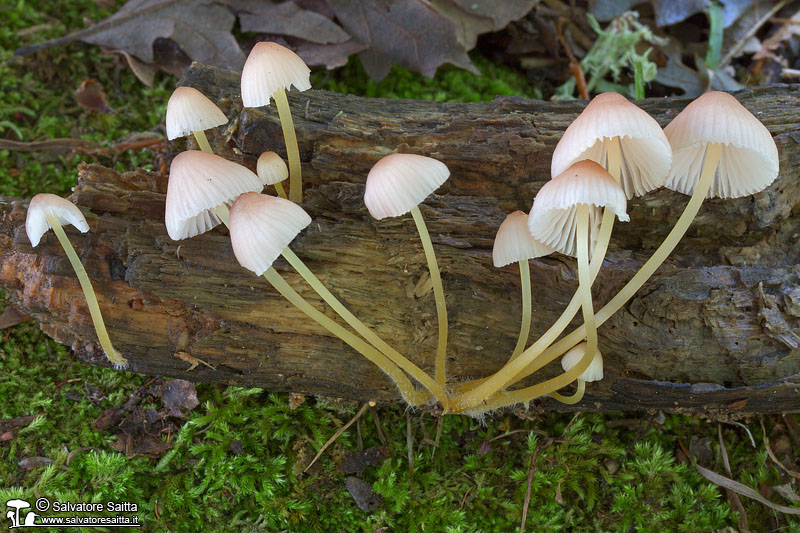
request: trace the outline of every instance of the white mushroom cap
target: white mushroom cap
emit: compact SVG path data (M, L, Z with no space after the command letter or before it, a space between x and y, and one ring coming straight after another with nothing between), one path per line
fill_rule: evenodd
M239 196L231 207L229 223L232 248L239 264L261 276L281 253L300 232L311 223L311 218L301 207L286 199L255 193L246 193Z
M603 379L603 359L601 353L598 348L588 368L577 378L586 382L598 381ZM582 342L572 348L562 357L561 364L564 371L568 371L577 365L586 352L586 342Z
M713 91L704 94L693 101L666 126L665 132L673 148L673 164L666 187L687 194L693 193L702 171L706 143L723 143L721 158L715 176L706 197L735 198L753 194L766 188L777 178L779 167L777 146L767 128L734 97L726 92Z
M419 204L447 180L450 174L445 164L435 159L420 155L395 153L382 158L373 166L367 177L364 201L371 215L378 220L388 217L400 216L407 213Z
M254 46L245 63L241 77L241 86L242 100L244 107L257 107L268 105L274 93L279 89L289 90L293 84L300 92L311 88L310 77L310 70L299 56L292 51L274 42L259 42Z
M257 162L257 174L259 178L264 185L271 185L286 180L289 175L289 171L287 165L279 155L272 151L268 151L261 154Z
M38 245L43 234L52 228L46 218L46 214L53 215L63 225L72 225L84 234L89 231L89 226L84 216L77 206L65 199L49 193L40 193L33 197L29 204L26 221L26 232L33 248Z
M531 237L528 227L528 214L518 210L508 215L499 228L494 241L493 252L493 262L495 267L502 267L514 262L523 261L551 254L556 250Z
M570 124L555 148L551 164L551 177L559 175L571 165L580 160L590 159L607 168L607 142L615 136L619 136L622 160L620 182L627 198L643 195L650 191L663 186L669 173L671 158L670 144L658 123L647 113L618 93L602 93L594 98L577 118Z
M212 210L223 203L231 203L239 194L252 191L257 192L262 190L263 186L257 175L245 167L213 154L194 150L181 152L171 163L166 202L165 223L169 236L175 241L195 236L211 229L221 222Z
M530 232L534 238L564 254L572 256L576 256L577 216L577 204L589 205L590 239L590 249L594 248L602 214L602 207L606 207L616 214L619 220L628 221L629 217L626 213L626 200L625 193L608 172L595 162L586 160L574 164L561 174L553 178L542 187L536 197L528 219L528 225Z
M199 91L191 87L182 86L177 88L172 94L168 103L166 115L166 124L167 136L169 140L189 135L194 131L203 131L227 123L228 119L222 111L209 99Z

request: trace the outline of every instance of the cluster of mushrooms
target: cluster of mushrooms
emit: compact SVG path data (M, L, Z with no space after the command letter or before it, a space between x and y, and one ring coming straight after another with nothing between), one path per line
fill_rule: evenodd
M597 329L628 301L673 250L696 215L704 198L734 198L753 194L767 187L778 175L778 150L767 128L728 93L708 92L691 103L663 130L652 117L617 93L605 93L594 98L565 132L552 155L551 180L539 190L529 215L519 211L509 214L498 230L493 252L494 266L519 263L522 292L522 319L518 341L505 366L488 378L448 386L445 368L448 326L443 286L432 243L418 205L447 180L450 172L444 163L422 155L394 153L379 160L368 173L364 201L374 219L411 214L420 235L433 286L438 320L438 343L433 376L429 376L354 315L287 246L312 220L298 204L303 200L299 154L285 90L310 88L309 69L297 55L275 43L257 43L248 57L240 80L244 107L260 107L275 99L283 129L289 165L273 152L262 153L257 162L257 172L213 154L203 131L229 122L223 112L199 91L185 86L176 89L169 101L166 121L169 140L193 134L201 150L185 150L171 162L164 223L171 239L180 240L199 235L222 223L228 227L234 255L241 265L266 279L290 303L377 366L390 377L409 406L439 403L444 413L467 413L478 417L488 411L548 395L563 403L577 403L583 396L586 382L603 379L603 364L597 341ZM670 234L629 282L600 310L595 313L590 289L603 262L615 219L627 222L626 201L663 186L692 196ZM550 329L527 348L531 317L531 290L528 260L556 252L577 257L579 286L570 303ZM101 346L114 366L123 367L128 363L112 346L90 283L60 224L71 224L84 233L89 227L80 211L70 202L54 195L39 194L30 202L26 227L32 246L52 227L72 263L85 294ZM345 328L310 304L271 266L280 254L351 329ZM562 374L527 388L508 389L561 355ZM556 342L580 308L584 324ZM577 381L575 392L567 396L556 392ZM274 185L277 196L261 193L266 185ZM281 182L289 178L288 199Z

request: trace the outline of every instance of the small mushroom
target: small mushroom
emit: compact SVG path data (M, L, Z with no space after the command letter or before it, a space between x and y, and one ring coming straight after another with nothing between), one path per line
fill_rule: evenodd
M448 324L446 305L440 272L428 231L418 205L448 179L450 173L445 164L435 159L419 155L395 153L385 156L373 166L368 175L365 190L364 201L371 215L378 220L389 217L397 217L410 212L417 227L426 257L434 290L438 322L438 342L435 369L435 376L437 383L444 387L446 374L445 370Z
M269 105L270 100L274 98L278 111L286 146L290 172L290 199L298 203L302 202L302 183L299 150L291 113L285 91L293 86L301 92L310 89L310 70L299 56L287 48L273 42L259 42L252 49L242 70L241 83L242 102L245 107L257 107Z
M523 350L528 339L532 314L532 305L530 275L528 260L548 255L556 250L532 237L528 229L528 214L518 210L513 212L507 216L499 228L494 241L493 252L493 263L495 267L502 267L516 261L519 265L521 283L522 303L522 314L520 331L516 345L509 360L515 359Z
M257 161L257 173L259 177L264 185L274 185L274 186L279 197L286 199L287 196L281 184L281 182L287 179L289 175L288 167L281 157L273 151L262 152Z
M58 196L52 194L42 193L35 196L29 203L26 221L26 231L32 246L36 247L39 243L42 236L48 229L52 229L65 252L75 272L84 294L90 314L99 342L107 357L117 369L126 368L128 364L127 360L114 348L108 335L94 290L85 269L65 233L62 224L72 225L83 233L89 232L89 226L80 210L72 203Z
M229 121L224 113L209 99L198 90L187 86L183 86L175 89L168 102L166 116L166 122L167 138L171 140L193 134L201 150L210 153L212 150L205 134L205 130L225 124Z
M577 388L575 393L570 396L565 396L555 392L551 392L550 396L562 403L571 405L577 403L582 399L585 392L585 383L590 382L598 381L603 379L603 360L601 352L596 350L591 362L584 372L577 379ZM586 353L588 345L584 342L577 345L570 350L563 356L561 361L562 369L566 372L570 371L582 360Z

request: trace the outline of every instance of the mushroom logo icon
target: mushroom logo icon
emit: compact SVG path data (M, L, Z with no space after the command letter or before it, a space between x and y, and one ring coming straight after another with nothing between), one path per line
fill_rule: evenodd
M17 528L23 526L20 522L20 510L31 506L29 502L19 499L14 499L6 501L6 506L11 508L14 510L9 510L6 514L7 518L9 518L11 522L11 525L9 529Z

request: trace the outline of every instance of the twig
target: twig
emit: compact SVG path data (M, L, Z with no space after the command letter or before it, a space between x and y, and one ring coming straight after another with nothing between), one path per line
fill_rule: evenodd
M747 519L746 512L737 494L733 491L725 487L725 490L729 500L737 513L739 530L745 532L749 531L749 525ZM726 474L731 478L733 477L726 448L723 439L721 424L718 424L718 435L721 453Z
M769 457L773 460L773 462L788 474L796 479L800 479L800 473L799 473L788 468L781 462L777 458L771 448L769 441L763 421L763 416L760 416L759 419L763 434L764 445Z
M720 61L718 65L718 70L725 66L731 61L733 57L737 55L744 45L760 28L764 24L776 13L786 5L790 0L781 0L751 27L746 34L744 34L730 50Z
M311 462L303 471L303 473L307 472L315 463L329 446L345 431L355 422L359 419L359 417L372 405L376 403L371 401L364 404L354 416L354 417L338 430L323 446L316 455Z
M523 507L520 529L520 533L524 533L531 494L532 478L534 473L536 458L540 449L541 449L543 443L538 443L534 449L531 456L527 480L527 484Z
M564 18L559 18L557 26L557 34L559 39L569 58L569 66L571 73L576 78L576 87L582 99L589 100L590 98L588 93L586 80L581 66L573 54L563 34L563 27L565 20Z
M376 431L380 441L383 446L387 446L387 441L385 436L382 430L377 410L370 405L370 411L374 422L376 427Z

